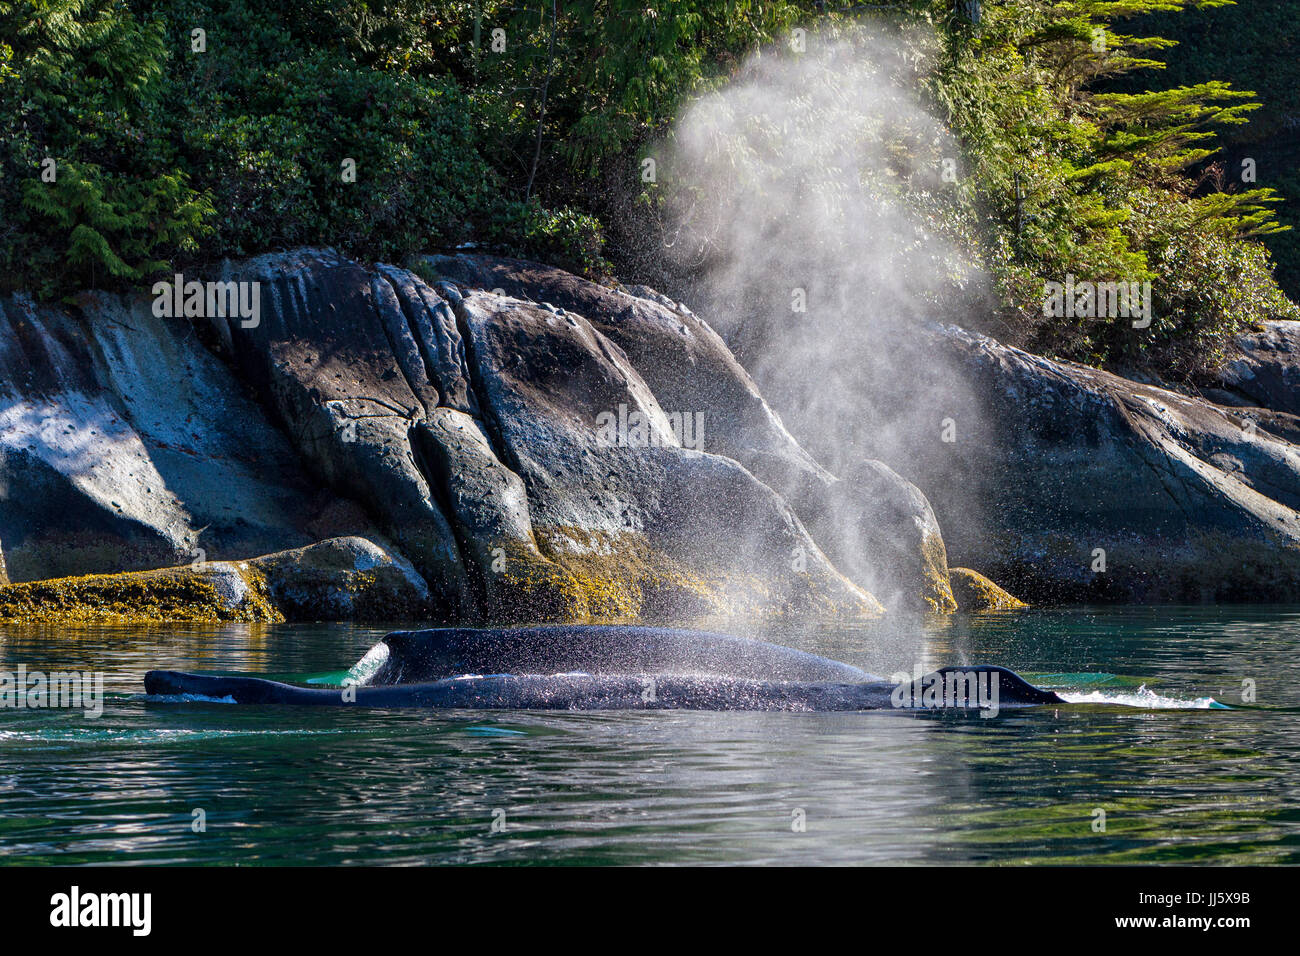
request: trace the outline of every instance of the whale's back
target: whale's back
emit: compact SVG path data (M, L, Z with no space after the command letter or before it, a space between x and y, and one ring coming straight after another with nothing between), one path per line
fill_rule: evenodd
M366 682L372 686L419 683L468 674L559 674L624 675L657 674L728 677L747 680L858 683L872 680L873 676L851 665L785 647L734 636L687 630L641 626L558 625L500 629L443 628L393 632L382 639L388 650L387 658Z

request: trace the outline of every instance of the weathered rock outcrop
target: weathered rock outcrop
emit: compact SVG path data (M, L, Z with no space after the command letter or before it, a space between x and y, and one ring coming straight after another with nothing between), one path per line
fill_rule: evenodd
M1262 331L1244 334L1237 338L1235 352L1229 358L1219 376L1221 387L1236 404L1256 407L1300 417L1300 321L1273 321L1265 323Z
M952 609L948 553L1031 600L1296 600L1300 592L1300 410L1295 363L1300 337L1289 322L1245 338L1217 393L1228 407L1068 363L1052 362L948 326L912 330L863 371L873 402L860 430L865 455L835 476L799 446L715 332L687 309L645 289L608 288L538 264L482 256L427 256L408 269L363 266L329 251L303 250L230 266L227 277L262 284L260 321L158 319L146 299L86 294L75 308L39 306L20 296L0 302L0 572L21 583L4 591L10 610L45 601L67 620L89 607L119 615L135 593L166 586L159 613L268 617L425 617L444 620L661 620L871 615L881 607ZM969 602L991 594L982 577L955 570L950 579ZM35 579L173 566L147 575L29 584Z
M201 564L149 570L76 576L19 583L0 587L0 624L134 624L150 622L216 623L225 621L278 622L285 620L269 601L263 583L243 565L233 562L205 562Z
M960 611L971 612L997 610L1013 610L1026 608L1026 604L978 572L964 568L950 568L950 577L953 593Z
M411 563L393 549L359 536L332 538L306 547L267 555L238 564L246 575L251 575L265 593L269 604L286 620L363 620L376 621L420 619L428 617L437 606L430 588Z
M893 608L953 610L942 532L923 493L879 461L864 460L843 476L832 476L804 451L764 400L754 382L714 330L685 307L644 288L607 288L548 266L507 258L460 255L424 257L415 268L431 279L441 278L464 288L487 291L548 305L583 317L602 335L619 348L641 375L662 408L686 422L696 415L704 425L697 436L703 450L735 460L785 499L835 566Z
M465 405L449 387L455 372L433 380L439 358L456 361L445 303L421 301L418 292L402 300L382 271L372 272L329 251L306 250L292 254L261 257L241 266L234 279L261 283L261 320L251 328L237 318L211 317L218 339L229 344L235 362L284 427L309 471L334 493L362 503L443 600L442 613L451 619L474 611L466 571L450 523L436 499L437 491L413 453L411 433L423 427L429 411L446 393L452 403Z
M152 621L220 622L225 621L389 620L427 617L432 604L428 585L404 558L365 538L344 537L244 561L197 561L189 565L152 570L79 576L0 586L0 623L136 623Z
M313 487L281 433L270 425L243 385L198 341L188 321L155 318L146 300L87 294L78 310L37 306L21 296L0 302L0 532L10 578L19 581L100 571L140 569L210 557L236 557L305 544L327 534L370 530L361 516L345 516Z
M158 614L267 618L421 617L448 621L661 620L867 616L887 607L948 610L995 593L983 577L948 569L949 553L1031 600L1297 600L1300 588L1300 409L1295 386L1296 329L1282 322L1245 341L1219 392L1229 408L1068 363L1049 361L951 327L914 329L871 356L862 372L871 399L856 427L862 454L833 476L802 449L716 333L688 309L643 288L608 288L538 264L483 256L428 256L405 268L360 265L327 250L300 250L228 266L224 278L260 283L259 318L158 319L146 298L85 294L76 307L37 306L20 295L0 302L0 566L18 584L2 590L12 617L33 617L44 600L64 619L127 612L132 594L163 593ZM35 579L163 567L146 575L30 583Z
M381 590L394 614L447 620L668 619L871 616L882 609L871 593L840 572L780 492L792 494L813 524L852 486L820 470L788 435L712 330L689 314L550 270L553 292L527 300L384 265L367 268L327 250L301 250L228 266L222 280L259 283L261 308L255 320L214 315L203 321L156 319L146 298L84 297L78 310L36 307L19 298L4 303L0 364L7 396L0 436L0 529L15 580L185 563L147 576L147 584L217 593L195 602L231 615L372 616L366 590L380 565L388 580ZM36 594L69 594L65 618L79 600L108 607L120 576L111 581L47 582L8 592L14 607ZM713 415L721 438L716 446L695 449L678 411ZM713 378L664 367L670 363L704 364ZM713 388L722 396L707 405L695 392ZM635 308L620 316L608 296ZM313 539L354 535L306 548ZM666 412L659 389L675 401Z
M879 429L880 452L916 481L923 478L955 563L978 566L1017 594L1034 600L1234 601L1295 601L1300 595L1300 450L1253 415L1078 365L1047 360L952 327L930 327L899 341L889 361L909 371L906 383L877 374L873 379L890 424ZM980 395L979 406L952 399L953 395Z
M237 278L263 282L264 322L250 330L230 320L221 331L239 362L267 396L307 460L333 487L362 501L431 584L435 593L449 596L448 616L602 618L803 613L862 614L879 609L874 599L837 572L779 497L732 460L685 449L634 361L584 316L558 307L441 283L433 287L413 272L382 265L371 272L329 253L310 252L258 260L239 270ZM607 436L599 429L602 414L643 419L643 433Z

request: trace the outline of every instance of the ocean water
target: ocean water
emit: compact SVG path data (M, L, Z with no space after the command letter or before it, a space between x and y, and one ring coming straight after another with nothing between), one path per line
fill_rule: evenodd
M106 699L99 718L74 710L0 709L0 861L6 864L686 864L1300 863L1300 607L1076 608L937 618L848 630L806 630L768 637L885 674L952 663L1006 664L1073 702L997 716L663 712L437 712L245 707L211 702L163 703L144 698L141 676L151 668L253 673L298 682L337 683L387 629L341 625L0 628L0 671L103 671Z

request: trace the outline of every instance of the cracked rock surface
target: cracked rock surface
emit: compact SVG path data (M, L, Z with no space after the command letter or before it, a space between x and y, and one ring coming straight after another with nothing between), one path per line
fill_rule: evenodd
M1273 419L1256 409L1224 406L1072 363L1051 361L952 326L930 326L900 345L919 378L890 407L895 419L890 450L910 477L923 476L953 563L976 567L1022 598L1040 601L1294 601L1300 594L1300 450L1284 415ZM941 421L951 420L953 441L939 441ZM947 381L926 377L925 368L940 370ZM978 395L978 403L952 397Z
M1249 344L1220 405L1076 365L1049 361L954 327L919 327L863 373L888 426L836 475L824 469L796 440L713 329L687 308L643 287L607 287L537 263L486 256L425 256L406 267L361 264L326 249L302 249L225 265L220 279L260 283L260 318L159 319L149 298L86 293L72 305L38 305L20 295L0 301L0 567L14 583L172 567L172 575L12 591L6 598L20 617L47 595L77 620L76 594L112 594L123 609L159 580L165 609L210 590L211 614L300 619L402 618L463 623L533 621L757 622L866 619L887 610L954 610L949 556L1029 600L1296 600L1300 593L1300 463L1287 327ZM941 422L952 419L952 441L939 440ZM916 369L904 383L891 366Z
M304 249L229 265L221 279L260 283L260 319L163 320L152 316L148 300L91 296L76 310L6 302L26 325L5 335L14 424L4 432L0 532L14 581L179 564L202 550L205 561L236 561L273 551L247 565L267 577L269 602L289 617L357 617L346 596L368 573L356 566L371 545L387 555L395 585L408 567L426 588L399 603L432 620L767 620L798 616L844 619L872 617L883 609L870 592L840 572L784 498L741 462L714 449L685 447L642 368L664 389L675 378L659 364L683 358L676 346L655 345L654 336L681 335L682 321L637 328L640 362L607 332L619 319L604 313L603 288L575 279L596 319L560 304L474 288L468 283L384 265L366 267L326 250ZM777 437L777 452L817 473L749 383L739 394L754 422ZM600 417L630 412L645 420L641 429L610 437ZM709 360L729 355L707 326L690 316L690 331L706 342Z

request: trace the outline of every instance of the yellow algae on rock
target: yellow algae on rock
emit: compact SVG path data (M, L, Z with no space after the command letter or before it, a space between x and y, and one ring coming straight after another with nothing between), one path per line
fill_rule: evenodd
M256 621L277 622L285 620L270 602L264 577L253 569L227 562L210 562L203 565L110 574L97 574L12 584L0 588L0 623L111 623Z
M950 613L958 609L958 601L954 594L954 584L951 577L951 571L947 566L946 550L942 537L937 534L926 536L921 547L922 600L933 612Z
M952 589L959 611L1005 610L1024 608L1030 606L1015 597L986 577L972 570L964 568L951 568L949 573Z

